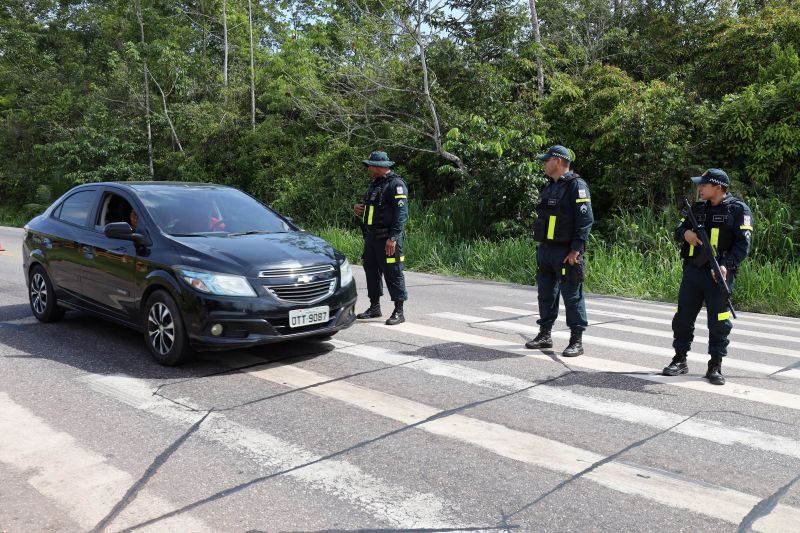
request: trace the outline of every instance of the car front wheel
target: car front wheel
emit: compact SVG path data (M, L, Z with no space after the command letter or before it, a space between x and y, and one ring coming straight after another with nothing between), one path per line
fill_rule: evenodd
M52 282L43 267L37 266L32 269L29 278L29 297L31 309L35 318L42 322L53 322L62 319L66 311L62 307L58 306L54 288Z
M185 362L191 357L191 352L180 312L174 299L165 291L159 290L148 297L145 307L144 322L144 331L145 341L152 356L160 364L166 366L175 366Z

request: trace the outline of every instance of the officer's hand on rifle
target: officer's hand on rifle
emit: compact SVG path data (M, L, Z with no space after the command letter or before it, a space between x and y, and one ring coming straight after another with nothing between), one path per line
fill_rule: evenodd
M720 266L720 270L722 274L726 281L727 281L727 270L725 266L721 265ZM711 271L712 278L715 282L717 281L715 272L712 268Z
M684 237L685 241L691 245L696 246L702 246L702 243L695 232L691 230L685 230Z
M353 204L353 210L356 216L361 217L363 216L364 210L364 204L357 203L359 204Z

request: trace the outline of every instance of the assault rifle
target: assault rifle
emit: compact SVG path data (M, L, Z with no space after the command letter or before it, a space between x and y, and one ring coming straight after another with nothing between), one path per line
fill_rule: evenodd
M720 287L726 300L727 306L731 313L733 318L737 318L736 314L731 302L731 290L727 283L726 279L723 275L714 250L709 240L705 227L698 222L693 212L689 200L685 198L686 216L692 226L692 231L696 233L701 243L701 257L708 257L712 270L715 275L717 283Z

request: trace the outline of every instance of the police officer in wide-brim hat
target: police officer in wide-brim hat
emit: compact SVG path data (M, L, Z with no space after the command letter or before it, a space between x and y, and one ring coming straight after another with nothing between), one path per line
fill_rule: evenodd
M408 298L403 274L405 257L403 253L403 239L404 229L408 216L408 189L402 178L391 169L395 163L390 160L386 152L376 151L371 153L369 158L362 161L373 180L361 203L354 204L353 211L360 218L364 239L363 264L367 282L367 288L371 306L365 311L357 315L357 319L368 319L381 317L380 298L383 294L383 278L385 278L390 295L394 303L394 311L385 324L392 325L404 322L404 302Z
M708 350L710 357L705 377L713 384L722 386L725 382L721 366L722 360L727 354L728 336L733 326L727 304L727 300L719 286L712 269L710 255L703 254L699 237L692 229L691 223L687 216L675 230L675 239L681 243L681 256L684 262L677 307L672 323L675 354L670 364L662 370L663 375L674 376L688 373L687 355L692 343L696 318L704 303L706 304L709 335ZM722 272L732 292L738 268L749 252L753 229L752 215L748 205L728 192L731 183L728 174L720 168L709 168L703 175L690 178L697 187L701 200L690 206L698 223L704 226Z

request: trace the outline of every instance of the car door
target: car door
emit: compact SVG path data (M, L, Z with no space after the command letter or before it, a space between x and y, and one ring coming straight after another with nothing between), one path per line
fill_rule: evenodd
M97 188L79 190L67 197L53 212L52 217L57 220L52 235L46 236L48 249L47 256L50 274L52 279L61 292L64 299L79 302L83 299L81 276L81 271L85 263L90 260L88 249L85 242L88 231L87 224L94 211L98 194Z
M82 286L83 294L96 311L125 322L134 322L136 314L134 309L136 300L135 268L137 255L136 246L132 241L107 238L103 232L106 223L125 221L118 216L111 216L108 208L110 204L126 203L132 205L131 199L122 191L106 188L102 192L99 204L86 245L91 250L91 259L82 268Z

